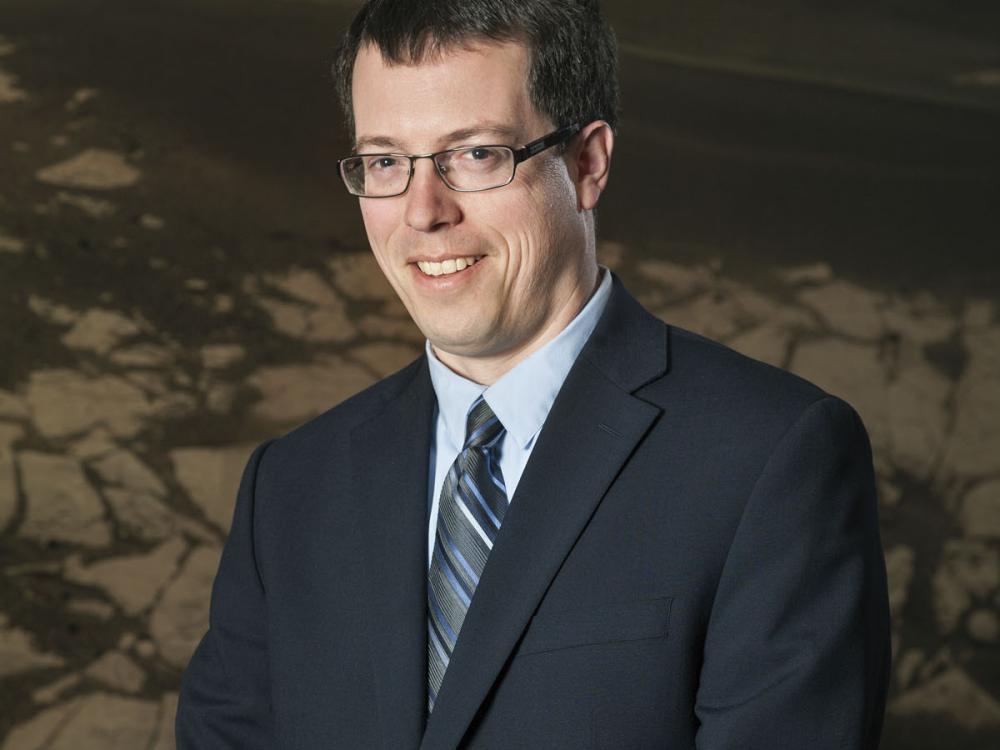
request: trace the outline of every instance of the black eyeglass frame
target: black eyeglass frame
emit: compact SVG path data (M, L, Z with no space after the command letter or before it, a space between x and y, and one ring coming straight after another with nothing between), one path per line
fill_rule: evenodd
M515 148L505 144L479 144L456 147L432 153L413 155L393 153L373 153L357 154L337 160L337 170L349 193L361 198L384 198L397 197L405 193L410 186L415 169L415 161L424 158L431 159L435 167L435 171L446 187L457 192L481 192L506 186L513 182L517 167L520 163L552 147L566 142L582 129L582 125L574 124L559 129L537 139L520 148ZM510 178L504 183L484 188L463 189L455 187L449 183L436 159L440 155L477 148L502 148L511 151L513 156L513 165ZM343 170L343 163L350 159L374 156L389 156L408 159L409 163L409 170L406 183L401 191L387 195L361 195L352 191Z

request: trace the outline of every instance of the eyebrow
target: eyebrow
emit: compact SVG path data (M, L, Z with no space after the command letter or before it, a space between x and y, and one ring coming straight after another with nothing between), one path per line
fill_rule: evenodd
M469 140L484 135L493 135L508 141L514 141L520 133L515 127L498 123L483 123L478 125L455 130L439 138L437 142L439 147L447 147L452 144ZM387 136L374 135L372 136L363 136L356 141L354 149L357 154L363 149L374 147L399 150L403 149L399 141Z

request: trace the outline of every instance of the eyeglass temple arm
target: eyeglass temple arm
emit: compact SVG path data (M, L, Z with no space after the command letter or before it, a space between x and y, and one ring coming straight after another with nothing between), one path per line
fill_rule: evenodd
M577 124L572 124L556 131L544 137L529 143L520 149L514 150L515 163L518 163L534 156L543 151L568 139L577 132L581 127Z

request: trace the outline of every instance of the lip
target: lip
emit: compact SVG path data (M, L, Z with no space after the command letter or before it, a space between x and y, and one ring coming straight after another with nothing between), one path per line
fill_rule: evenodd
M409 264L415 264L418 262L442 262L448 260L457 260L461 258L474 257L479 257L481 260L484 256L473 253L469 254L447 254L438 256L422 255L416 255L408 257L406 262Z
M481 265L488 261L487 257L483 256L474 264L461 271L446 275L438 276L429 276L423 273L416 264L419 261L427 261L440 262L444 260L461 258L470 256L456 255L447 255L434 258L423 256L417 256L409 265L411 273L417 286L431 292L444 292L459 289L470 283L476 276Z

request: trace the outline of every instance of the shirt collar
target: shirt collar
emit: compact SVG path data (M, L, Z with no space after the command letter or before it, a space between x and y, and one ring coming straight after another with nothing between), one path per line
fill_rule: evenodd
M474 400L482 395L513 439L523 448L527 448L540 430L568 373L604 311L612 287L611 273L601 266L601 282L589 301L571 322L554 338L517 365L489 387L478 384L452 371L438 359L428 341L425 346L432 381L441 414L450 437L459 446L464 444L467 413Z
M438 359L428 340L425 345L431 378L436 397L439 412L444 421L446 431L453 444L462 447L464 443L468 410L476 399L487 390L485 386L474 382L454 372Z

